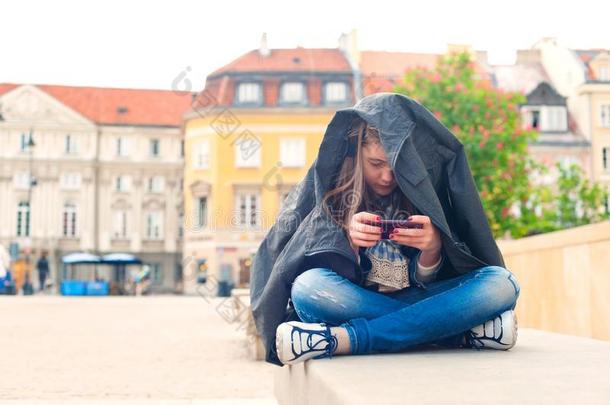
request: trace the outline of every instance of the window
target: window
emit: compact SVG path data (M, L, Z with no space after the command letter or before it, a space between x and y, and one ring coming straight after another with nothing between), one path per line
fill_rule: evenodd
M184 140L181 140L180 143L180 153L179 155L182 159L185 155L185 144Z
M20 136L20 151L23 152L27 151L28 150L29 142L29 135L22 133Z
M160 153L160 141L157 139L151 139L150 142L150 156L153 157L159 157Z
M120 137L119 136L116 140L116 155L121 157L125 157L129 155L129 151L130 147L129 139Z
M163 192L164 188L164 177L160 176L153 176L148 179L148 191L151 192L155 193L159 193Z
M298 82L286 82L281 85L280 90L280 96L279 101L283 104L303 104L307 102L305 87L304 83Z
M610 147L603 147L602 150L602 166L604 171L609 171L610 169L610 161L609 163L610 155Z
M256 226L260 224L259 212L258 208L259 204L259 197L258 193L253 193L243 192L236 195L236 208L238 215L238 225L245 226Z
M18 237L30 237L30 206L28 202L21 202L18 204L17 215L17 233L16 231Z
M151 280L153 284L158 285L163 283L163 269L160 263L150 263L150 268Z
M234 152L235 166L244 168L249 167L260 167L261 161L261 155L262 143L258 138L253 135L251 136L243 136L237 139L234 143Z
M147 227L146 234L148 239L158 240L163 238L163 219L162 212L158 211L152 211L147 213L147 217L146 221Z
M305 165L305 155L306 151L305 144L305 139L294 138L292 139L282 139L280 142L280 159L282 167L301 167Z
M76 151L76 143L74 137L69 134L65 136L64 151L67 154L74 154Z
M249 82L239 83L237 89L237 100L236 100L238 104L261 104L262 98L261 84L257 83Z
M114 211L113 216L113 234L114 238L127 238L128 224L128 212L125 210L117 210L119 211Z
M347 83L341 82L329 82L324 85L324 99L327 104L340 103L346 102L348 98L348 88Z
M602 127L610 127L610 105L601 105L600 110L600 123Z
M540 130L540 110L527 106L521 108L522 125L524 129L529 129Z
M131 186L131 178L128 176L122 175L124 176L117 176L115 179L115 190L119 192L127 192L130 190Z
M206 226L207 222L207 197L200 197L196 199L196 211L195 215L196 221L196 225L198 228L202 228Z
M82 178L80 173L76 172L69 172L61 174L60 183L60 188L65 189L79 189L81 186Z
M599 76L598 80L603 81L608 81L610 78L609 72L609 68L606 66L599 68Z
M549 131L567 131L567 112L565 107L561 106L554 106L552 107L546 107L546 112L548 118L546 128L542 129Z
M63 208L62 221L62 235L65 237L75 237L77 234L77 210L76 206L72 203L66 203Z
M31 179L31 174L28 172L19 172L14 174L13 180L14 186L17 189L27 189L30 187Z
M533 129L539 129L540 125L540 111L536 110L532 110L534 111L531 111L530 122L530 124Z
M202 141L195 143L193 150L192 163L193 168L201 169L205 169L209 168L209 143L206 139L206 141Z

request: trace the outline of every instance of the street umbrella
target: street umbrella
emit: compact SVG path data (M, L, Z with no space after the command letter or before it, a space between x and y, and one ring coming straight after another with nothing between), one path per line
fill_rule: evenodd
M73 253L66 255L62 257L62 262L65 264L100 264L100 257L89 253L81 252L76 252L78 253Z
M113 253L102 256L101 262L102 264L119 265L142 264L142 260L132 254L124 253Z

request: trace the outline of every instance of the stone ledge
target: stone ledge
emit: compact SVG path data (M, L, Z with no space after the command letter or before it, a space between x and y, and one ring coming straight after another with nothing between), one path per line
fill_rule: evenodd
M277 367L274 377L274 392L280 405L327 404L443 404L447 403L484 404L546 403L563 404L610 404L610 342L521 328L517 345L509 351L462 349L442 349L432 348L395 354L383 354L356 356L338 356L331 359L312 360L291 366Z

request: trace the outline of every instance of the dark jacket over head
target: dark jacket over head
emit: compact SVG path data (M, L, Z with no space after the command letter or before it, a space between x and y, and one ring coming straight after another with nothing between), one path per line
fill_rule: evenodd
M333 187L346 155L350 152L346 134L354 118L359 117L378 129L382 145L398 186L422 215L427 215L440 231L445 259L437 279L451 278L488 265L506 266L493 237L461 143L431 112L414 100L400 94L380 93L362 98L355 106L337 111L327 128L316 158L304 178L289 194L275 224L270 229L258 249L251 268L251 305L257 330L261 336L266 350L266 361L281 366L275 350L275 334L277 326L282 322L299 319L289 301L292 283L297 276L307 269L315 267L327 267L356 283L363 285L363 272L351 247L346 232L328 216L322 208L321 202L326 192Z

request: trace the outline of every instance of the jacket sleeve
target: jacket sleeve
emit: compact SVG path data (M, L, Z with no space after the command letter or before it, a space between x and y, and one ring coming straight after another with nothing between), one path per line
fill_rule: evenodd
M261 337L266 353L266 361L279 366L283 365L277 356L275 345L275 338L276 330L280 323L290 320L291 310L288 305L290 296L294 271L303 268L304 260L304 233L297 230L275 262L266 283L257 293L256 299L251 300L251 306L256 328Z
M410 260L408 269L410 277L414 284L421 288L426 289L428 284L432 282L436 281L437 275L439 271L443 265L444 261L444 253L441 253L441 257L436 265L431 268L425 268L419 264L419 259L421 254L421 250L414 258Z
M310 190L313 183L313 165L309 170L307 175L289 194L286 198L283 208L278 215L278 219L269 230L260 244L254 257L251 269L250 291L251 301L253 307L257 303L266 285L270 278L273 267L278 257L285 247L289 240L296 231L305 217L311 210L315 202L313 194Z
M464 243L473 256L490 265L505 267L504 260L492 234L479 194L470 169L464 149L460 148L455 155L447 164L448 197L452 208L451 216L458 237Z

